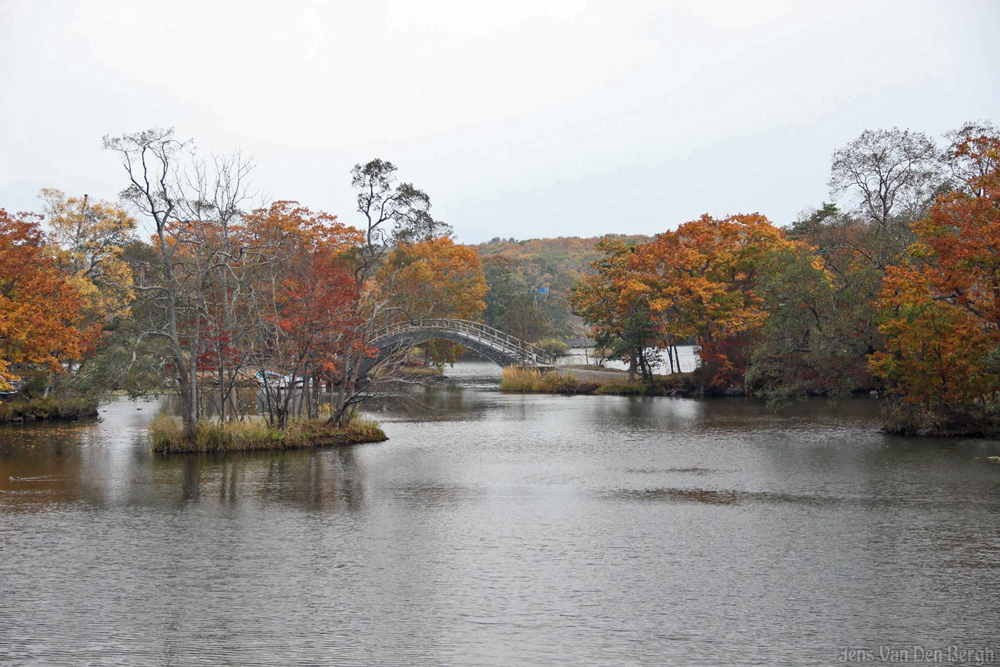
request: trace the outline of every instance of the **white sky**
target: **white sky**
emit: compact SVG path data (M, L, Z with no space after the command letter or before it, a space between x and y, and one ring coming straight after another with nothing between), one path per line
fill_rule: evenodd
M434 216L454 225L459 241L621 233L657 233L699 216L759 211L781 225L828 198L830 154L867 129L896 126L938 135L971 119L1000 121L1000 5L996 0L856 0L776 2L473 1L365 0L350 2L294 1L0 0L0 207L16 210L38 207L37 189L56 186L70 194L112 199L124 185L124 174L114 155L101 149L102 136L170 125L206 153L240 150L255 157L254 187L276 199L295 199L356 224L349 172L353 164L377 157L394 161L402 178L430 194Z

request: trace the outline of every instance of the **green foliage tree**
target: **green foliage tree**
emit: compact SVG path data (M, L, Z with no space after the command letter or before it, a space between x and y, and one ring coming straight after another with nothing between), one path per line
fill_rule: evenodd
M628 362L629 382L634 382L638 370L645 382L652 385L652 368L658 361L655 349L660 332L652 317L649 298L651 290L641 282L637 261L637 246L616 240L602 239L596 246L604 255L592 264L595 273L584 278L575 288L570 299L575 311L592 327L592 336L597 346L606 349L610 358Z

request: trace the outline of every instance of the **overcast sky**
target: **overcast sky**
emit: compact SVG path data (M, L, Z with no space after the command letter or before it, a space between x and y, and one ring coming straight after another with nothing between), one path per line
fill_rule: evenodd
M776 2L604 2L531 0L428 2L413 0L294 2L0 0L0 208L38 208L37 189L53 186L75 195L115 199L125 176L114 155L101 149L102 136L170 126L205 153L240 150L255 157L254 187L275 199L293 199L357 224L349 173L353 164L379 157L396 163L401 177L430 194L434 216L453 225L460 241L663 231L700 215L761 212L780 225L827 199L830 155L866 129L897 126L938 136L968 120L1000 120L1000 3L995 0Z

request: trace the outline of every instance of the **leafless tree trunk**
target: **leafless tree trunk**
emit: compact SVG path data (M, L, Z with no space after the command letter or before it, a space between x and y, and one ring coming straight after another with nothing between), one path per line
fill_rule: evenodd
M162 324L144 334L164 340L176 374L186 435L192 439L201 410L198 359L203 352L202 327L216 316L217 310L208 302L211 289L218 286L218 276L231 276L233 252L226 244L228 226L240 215L239 206L246 196L246 178L253 165L239 156L215 161L214 171L197 162L191 172L183 172L181 163L187 144L174 138L174 130L155 128L141 132L103 139L105 148L119 154L130 183L121 196L152 221L154 228L154 248L159 266L154 282L136 286L140 296L162 303L165 314ZM223 390L219 405L223 410L227 396Z

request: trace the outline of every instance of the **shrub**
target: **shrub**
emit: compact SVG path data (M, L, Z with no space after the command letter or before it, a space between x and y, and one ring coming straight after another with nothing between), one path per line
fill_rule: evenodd
M542 375L536 386L536 391L547 393L583 393L582 388L582 383L574 377L557 372L550 372Z
M30 420L73 420L98 416L98 400L90 398L49 397L5 402L0 401L0 422Z
M158 452L164 452L168 451L176 445L182 442L184 437L182 431L181 425L179 420L168 415L160 414L151 421L150 426L150 432L153 443L153 451Z
M569 351L569 347L565 342L558 338L548 338L537 342L536 345L544 350L549 354L556 358L567 355Z
M941 403L918 402L910 402L898 397L891 397L882 403L883 430L889 433L924 436L995 436L1000 430L996 404L964 406L958 409Z

